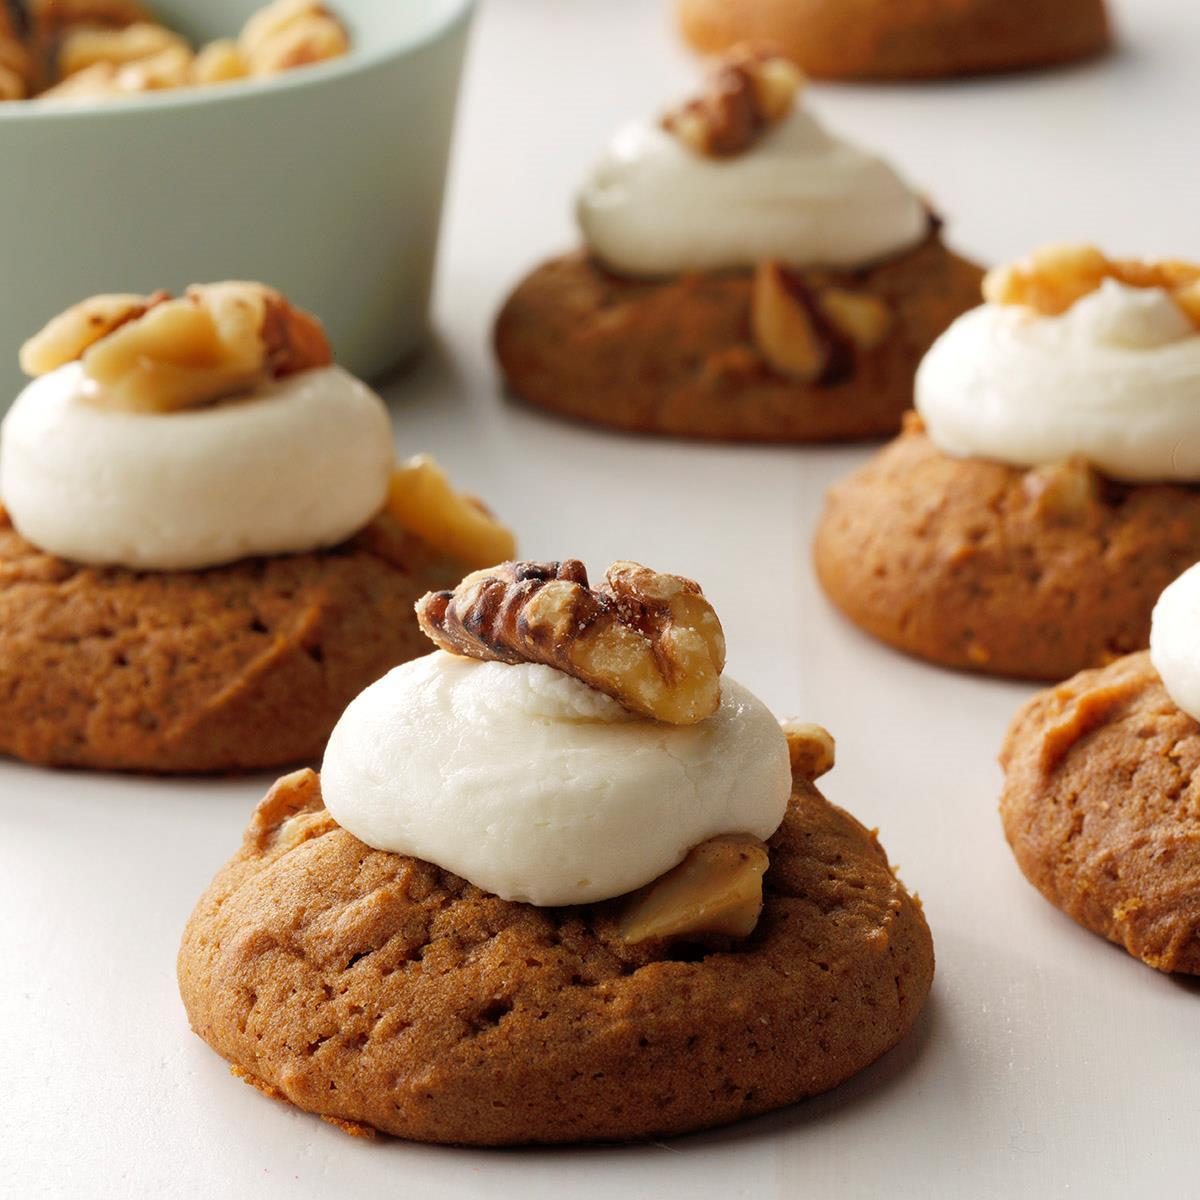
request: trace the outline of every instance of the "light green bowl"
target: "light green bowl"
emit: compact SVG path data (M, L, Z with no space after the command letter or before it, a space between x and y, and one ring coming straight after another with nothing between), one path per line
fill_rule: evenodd
M350 28L354 48L347 58L265 80L183 90L81 107L57 102L0 103L0 265L0 412L24 383L15 358L21 342L64 307L97 292L177 290L190 283L233 278L266 281L323 318L341 363L369 379L396 364L424 339L442 196L462 60L474 0L330 0ZM162 19L198 41L235 33L263 0L155 0Z

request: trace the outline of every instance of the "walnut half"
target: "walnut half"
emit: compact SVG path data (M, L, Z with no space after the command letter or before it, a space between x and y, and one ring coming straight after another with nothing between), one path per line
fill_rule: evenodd
M585 566L577 560L544 563L526 562L507 563L467 576L453 592L429 593L416 604L421 629L443 650L460 655L509 663L533 662L554 667L613 697L629 710L670 724L693 725L714 714L720 702L720 677L725 661L725 638L716 614L696 583L628 562L613 563L599 589L590 588Z
M271 378L278 378L331 363L333 356L318 319L290 304L280 293L259 283L228 282L190 287L182 298L172 299L164 291L147 297L130 295L100 296L84 301L55 318L21 348L20 363L29 375L40 376L78 359L95 386L88 398L97 406L122 411L167 412L199 406L239 392L250 390Z

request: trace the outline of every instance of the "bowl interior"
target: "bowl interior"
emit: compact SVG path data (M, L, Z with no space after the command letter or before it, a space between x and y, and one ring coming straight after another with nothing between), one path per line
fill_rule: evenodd
M419 40L452 14L462 9L464 0L328 0L329 6L350 28L355 49L368 51L401 45ZM236 35L248 17L266 5L267 0L205 0L202 5L193 0L151 0L151 7L164 23L188 36L195 43Z

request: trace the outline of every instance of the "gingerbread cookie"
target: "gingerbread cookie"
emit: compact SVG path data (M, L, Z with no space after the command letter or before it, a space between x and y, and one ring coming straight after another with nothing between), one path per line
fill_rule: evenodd
M1111 32L1104 0L801 0L676 0L677 18L685 38L701 52L719 52L745 40L775 44L809 74L824 79L902 80L932 78L1055 66L1100 55L1110 48Z
M1152 608L1161 590L1200 554L1200 270L1180 263L1152 264L1109 260L1089 248L1058 248L989 276L989 302L956 322L925 359L917 375L916 400L919 412L899 439L830 491L814 544L817 572L828 595L859 627L898 648L943 665L1021 678L1058 679L1146 646Z
M488 1145L622 1139L683 1133L771 1110L835 1086L886 1052L911 1029L931 985L933 949L920 906L896 879L874 834L824 799L811 782L833 766L833 739L816 726L782 728L753 694L723 675L724 639L718 619L695 583L621 562L593 589L580 562L505 564L419 602L421 624L442 650L395 670L352 702L330 741L320 776L306 770L281 779L256 810L239 853L220 871L192 915L179 953L179 984L193 1029L253 1084L356 1133L379 1131L417 1140Z
M718 65L708 91L655 124L637 123L619 132L579 198L579 218L587 246L539 266L514 289L494 327L496 355L510 389L524 401L579 420L629 431L725 440L803 443L893 434L910 401L914 367L939 333L973 303L983 273L945 247L924 202L881 159L831 137L794 100L799 78L782 59L739 52Z

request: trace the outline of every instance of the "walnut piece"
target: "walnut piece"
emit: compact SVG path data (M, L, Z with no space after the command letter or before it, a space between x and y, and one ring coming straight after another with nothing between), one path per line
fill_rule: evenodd
M345 28L319 0L277 0L248 19L238 40L238 49L251 75L268 75L342 56L349 51L349 39Z
M725 638L715 611L694 582L628 562L613 563L602 586L590 589L585 566L577 560L509 563L467 576L453 592L429 593L416 604L421 629L441 648L455 654L510 663L533 662L552 666L613 697L629 710L670 724L691 725L713 715L720 702L720 677L725 658Z
M851 291L840 287L829 286L818 290L816 299L824 315L834 327L861 351L873 350L882 343L892 324L892 313L878 296Z
M872 295L854 292L840 286L812 284L777 260L764 260L756 267L751 302L751 322L754 342L765 361L778 373L802 383L830 384L845 378L853 368L855 352L868 352L881 344L891 325L891 314L882 300Z
M68 30L60 44L58 54L59 77L66 78L101 62L119 66L153 57L169 48L178 47L190 53L187 43L178 35L160 25L144 22L140 22L119 28L82 26Z
M333 358L323 331L316 318L291 305L280 293L259 283L230 282L193 286L178 300L164 292L150 296L102 296L80 303L54 319L21 349L21 365L31 376L43 374L79 359L87 376L97 385L89 397L96 406L123 411L169 412L201 405L253 388L266 381L328 364Z
M247 77L249 69L236 41L232 39L221 39L207 44L199 50L192 61L191 78L193 83L204 85L226 82Z
M1109 278L1135 288L1161 288L1168 293L1196 328L1200 330L1200 265L1177 260L1148 261L1109 259L1093 245L1060 245L1041 248L1023 261L995 268L986 275L983 286L984 297L991 304L1027 306L1046 316L1061 315Z
M1097 472L1084 458L1074 457L1062 462L1035 468L1025 473L1022 481L1025 494L1032 501L1039 516L1051 523L1079 524L1098 511L1102 493L1101 481Z
M783 728L787 742L792 773L810 782L814 782L833 768L835 764L835 740L821 725L785 722Z
M147 8L136 0L33 0L28 6L34 27L42 38L52 38L75 26L117 28L140 22L152 22L153 18Z
M35 70L32 56L5 16L6 11L0 3L0 101L24 99L32 90Z
M748 835L726 835L704 842L692 849L680 864L634 895L621 915L619 927L623 941L633 944L656 938L697 937L707 935L746 937L754 930L762 909L762 881L770 862L765 843Z
M701 95L666 114L661 125L696 152L709 157L728 157L743 153L773 124L783 119L790 111L805 77L789 59L770 52L738 47L718 61Z
M400 525L448 555L472 567L481 568L509 560L516 554L516 544L512 533L476 498L457 492L439 465L429 455L418 455L399 465L392 476L386 510Z

